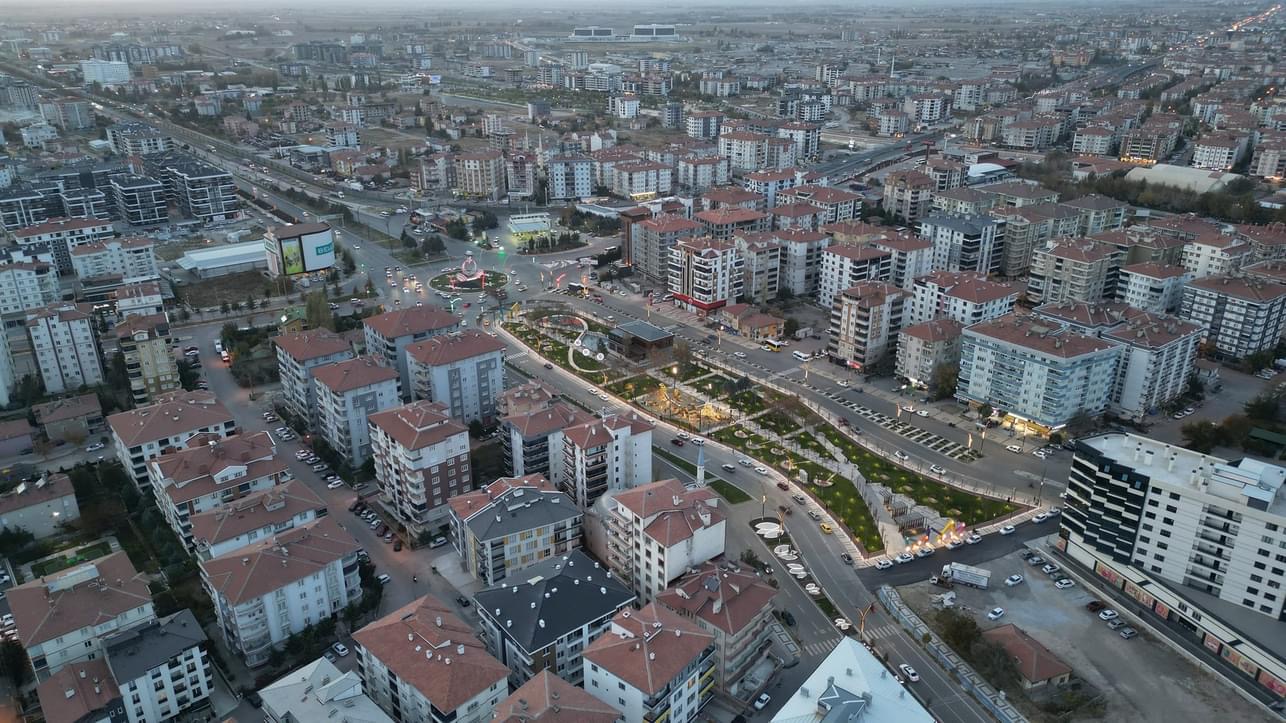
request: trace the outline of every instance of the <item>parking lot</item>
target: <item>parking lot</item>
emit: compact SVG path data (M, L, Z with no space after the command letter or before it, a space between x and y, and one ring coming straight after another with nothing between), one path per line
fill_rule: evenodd
M1271 719L1213 676L1203 672L1153 637L1145 626L1133 625L1134 620L1122 612L1122 617L1140 633L1127 641L1084 606L1097 598L1079 585L1065 590L1056 590L1050 577L1024 561L1018 552L977 565L992 571L990 588L985 591L956 585L956 606L976 619L983 630L1012 623L1030 634L1071 667L1076 674L1105 695L1106 710L1103 719L1148 721L1209 720L1266 721ZM945 591L922 582L898 588L904 600L924 618L932 617L935 608L930 597ZM1005 578L1014 573L1023 575L1025 582L1012 587L1005 586ZM1004 608L1005 614L993 622L986 613L996 607Z

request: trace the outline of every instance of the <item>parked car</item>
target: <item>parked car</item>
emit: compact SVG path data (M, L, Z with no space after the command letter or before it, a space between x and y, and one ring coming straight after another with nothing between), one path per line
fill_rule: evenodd
M341 643L337 642L331 646L331 650L337 655L341 657L346 657L349 653L349 649Z
M1000 607L996 607L991 610L987 613L987 618L993 621L998 620L1006 614L1004 609Z
M1020 574L1014 574L1007 577L1005 581L1006 586L1012 587L1024 583L1024 577Z
M1126 627L1118 631L1121 638L1128 640L1138 635L1137 631L1131 627Z
M1016 530L1014 526L1010 525L1006 525L999 530L999 534L1004 535L1010 535L1014 534Z
M1108 621L1112 620L1118 617L1119 615L1115 610L1111 609L1104 609L1099 613L1099 617L1101 620Z
M1126 622L1118 617L1107 622L1107 626L1109 629L1116 630L1120 628L1125 627Z
M391 581L391 577L387 574L382 574L377 577L377 581L381 585L387 585Z
M762 693L754 702L753 706L756 711L761 711L768 705L771 700L771 696L767 693Z
M1091 612L1097 612L1106 608L1106 604L1104 602L1097 600L1093 600L1086 604L1087 610Z
M327 486L328 489L337 489L343 486L343 482L341 478L341 480L334 480L328 483Z
M886 570L892 568L895 564L890 560L885 559L885 560L876 561L875 565L876 569L881 570Z
M908 553L904 552L896 556L893 560L898 564L904 564L912 562L915 558Z

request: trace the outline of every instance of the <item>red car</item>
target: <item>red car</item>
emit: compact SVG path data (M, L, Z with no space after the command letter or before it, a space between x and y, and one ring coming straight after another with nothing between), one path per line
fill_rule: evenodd
M671 439L671 444L678 446L684 446L685 443L682 439L675 438Z
M784 491L789 491L790 487L786 482L777 482L776 485L778 488Z

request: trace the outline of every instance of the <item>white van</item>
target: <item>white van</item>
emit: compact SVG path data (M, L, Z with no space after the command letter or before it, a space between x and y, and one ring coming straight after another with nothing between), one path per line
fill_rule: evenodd
M793 351L791 356L802 362L807 361L812 357L808 354L800 351Z

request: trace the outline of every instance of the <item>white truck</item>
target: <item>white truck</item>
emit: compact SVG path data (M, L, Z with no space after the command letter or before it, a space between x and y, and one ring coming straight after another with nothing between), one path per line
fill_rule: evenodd
M956 583L981 589L988 589L991 572L985 569L956 562L952 562L943 566L940 575L931 582L948 586Z

